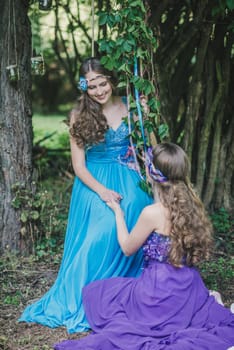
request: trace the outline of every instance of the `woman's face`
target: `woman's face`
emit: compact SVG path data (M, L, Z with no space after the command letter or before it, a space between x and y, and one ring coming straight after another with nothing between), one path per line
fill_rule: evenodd
M91 98L95 101L102 105L103 105L108 102L112 95L112 87L108 78L94 71L89 71L85 76L88 82L88 88L87 92L90 97Z

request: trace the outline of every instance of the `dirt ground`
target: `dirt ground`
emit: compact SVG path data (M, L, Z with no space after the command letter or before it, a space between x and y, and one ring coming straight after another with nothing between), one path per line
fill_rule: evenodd
M53 349L53 344L65 339L75 339L87 335L87 333L68 334L65 328L60 327L55 329L50 328L36 324L27 324L23 322L17 322L18 319L25 306L31 303L46 292L52 284L56 277L61 256L46 257L44 261L38 261L33 258L18 258L10 256L0 260L0 306L1 310L0 317L0 350L48 350ZM233 286L226 286L222 291L222 295L225 306L229 307L233 296Z
M29 324L17 321L25 306L31 303L46 292L52 284L57 274L59 264L54 260L60 261L60 257L53 258L53 261L47 258L45 262L39 262L31 258L23 258L9 257L3 260L1 258L0 271L0 307L1 311L0 316L0 350L46 350L53 349L53 344L65 339L75 339L87 335L87 333L68 334L65 328L61 327L53 329L33 323Z

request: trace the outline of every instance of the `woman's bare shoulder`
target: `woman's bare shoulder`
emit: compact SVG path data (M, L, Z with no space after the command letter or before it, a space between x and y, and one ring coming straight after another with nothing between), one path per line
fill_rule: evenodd
M154 219L156 217L154 216L160 215L162 208L162 207L161 203L157 202L158 203L154 203L145 207L142 212L144 216L149 216L150 218L153 214Z
M144 208L142 213L144 220L150 223L154 229L156 231L166 235L170 234L171 226L169 218L169 214L168 209L163 206L162 203L158 202L150 205Z

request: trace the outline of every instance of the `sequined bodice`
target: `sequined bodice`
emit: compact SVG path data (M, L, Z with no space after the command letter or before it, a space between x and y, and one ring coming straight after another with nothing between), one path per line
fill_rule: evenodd
M168 262L168 255L170 247L170 242L171 242L169 237L158 233L157 232L153 232L148 238L144 244L143 247L144 261L144 265L146 266L151 262L155 261L164 262Z
M86 161L102 163L111 162L119 162L123 164L129 165L133 161L131 155L129 151L130 146L129 135L130 131L127 123L123 120L118 127L119 128L114 129L110 126L105 135L104 141L90 147L86 148ZM126 104L126 97L122 97L122 101Z
M124 165L133 170L137 170L138 168L134 156L133 149L130 145L129 138L129 132L128 125L123 121L116 130L109 128L105 135L105 141L86 149L86 161L93 163L93 162L98 163L118 163Z
M86 150L86 157L88 161L99 160L103 162L107 161L111 161L126 153L129 145L128 131L128 127L125 122L122 122L116 130L109 128L105 135L105 140L96 145L94 145Z

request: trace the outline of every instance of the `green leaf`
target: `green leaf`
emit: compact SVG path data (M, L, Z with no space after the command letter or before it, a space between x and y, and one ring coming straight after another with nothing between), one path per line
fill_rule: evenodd
M14 198L12 201L12 206L17 209L19 209L21 204L21 200L20 202L19 198Z
M132 49L132 45L127 41L125 41L123 45L123 51L130 52Z
M107 17L107 23L111 29L116 23L116 18L114 14L109 14Z
M26 212L22 212L20 218L20 220L24 223L26 223L28 219L28 214Z
M33 220L37 220L39 217L40 216L38 211L32 211L31 213L31 217Z
M99 25L102 26L107 23L108 16L106 12L99 14Z
M101 60L101 64L105 66L109 59L108 56L102 56Z
M131 74L131 72L130 68L128 64L125 63L119 66L119 71L124 71L130 74Z
M169 133L169 129L167 124L161 124L158 128L158 134L161 140L162 140L166 137L167 137Z
M123 82L119 82L117 86L119 88L127 87L125 86L127 85L126 82L122 81Z
M155 88L151 82L146 80L144 80L143 88L144 90L145 95L150 95L148 94L153 93L155 92Z
M121 17L118 13L116 14L115 15L115 23L117 23L121 22Z

